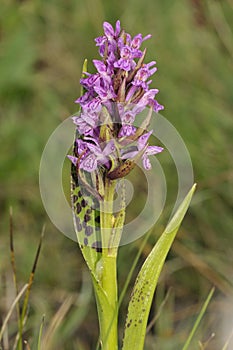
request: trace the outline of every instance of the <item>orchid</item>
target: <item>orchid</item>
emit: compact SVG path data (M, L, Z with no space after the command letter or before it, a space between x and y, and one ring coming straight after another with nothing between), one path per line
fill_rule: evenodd
M150 88L151 78L157 70L155 60L145 64L146 50L141 49L141 44L152 36L139 34L133 37L121 28L120 21L116 21L115 29L108 21L103 23L104 35L95 39L101 59L92 61L96 71L92 74L87 71L87 62L84 63L82 76L80 82L82 88L80 97L75 101L80 107L79 112L71 118L76 127L73 154L68 156L71 162L72 208L75 228L79 245L91 275L96 297L100 331L100 347L104 350L118 350L118 310L119 304L117 286L117 270L116 266L119 245L122 237L125 219L125 188L124 179L133 169L138 161L142 161L143 168L148 172L152 168L150 157L163 152L163 147L148 144L153 130L149 130L151 118L157 113L164 108L155 98L159 90L154 88ZM143 349L147 321L153 296L161 269L176 233L190 202L194 187L187 196L181 207L179 212L170 223L143 265L130 300L127 316L122 350ZM115 211L115 199L118 194L120 198L120 207ZM144 110L143 119L138 127L135 122L139 120L139 116Z

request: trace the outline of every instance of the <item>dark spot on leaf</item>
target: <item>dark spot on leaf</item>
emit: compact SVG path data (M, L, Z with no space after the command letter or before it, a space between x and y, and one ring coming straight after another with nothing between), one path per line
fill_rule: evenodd
M130 319L126 326L128 329L132 323L132 319Z
M81 205L83 208L87 206L87 202L83 199L82 198Z
M95 218L95 222L98 223L100 223L100 216L96 216Z
M101 253L102 251L101 242L99 241L97 241L92 244L92 248L96 249L97 252Z
M84 221L87 222L91 220L91 219L90 215L86 214L84 216Z
M93 232L93 228L91 226L87 226L85 229L85 235L90 236Z
M82 210L80 203L77 203L76 210L78 215L79 213L80 215L80 213Z
M75 203L78 199L79 198L75 195L73 195L73 203Z
M80 220L80 218L78 217L76 217L76 223L77 231L80 232L82 231L82 226Z
M82 231L82 226L80 222L77 222L77 231L80 232Z

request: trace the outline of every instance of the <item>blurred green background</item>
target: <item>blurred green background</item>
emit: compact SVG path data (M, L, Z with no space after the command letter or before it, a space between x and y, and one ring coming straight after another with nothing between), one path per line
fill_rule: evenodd
M148 61L156 58L158 69L153 81L153 87L159 88L158 101L166 106L163 114L176 128L184 140L192 158L197 185L197 192L165 266L152 308L150 319L153 324L148 334L145 349L173 350L181 348L201 307L211 287L216 286L215 295L189 349L222 349L233 328L233 294L232 177L232 145L233 127L232 118L233 96L233 4L232 0L183 0L177 1L165 0L149 1L51 0L1 0L0 12L0 138L1 142L0 165L0 321L6 313L14 297L9 248L9 207L13 206L13 212L16 258L18 278L21 286L28 278L42 227L46 222L46 233L31 296L26 336L32 349L36 349L36 342L42 317L45 313L44 349L68 350L75 349L83 350L96 348L98 333L97 319L89 277L77 245L59 233L49 220L41 202L38 181L40 158L47 139L56 127L66 118L78 110L73 101L79 96L79 80L83 59L99 58L93 39L102 34L102 23L105 19L113 24L119 18L124 29L132 34L152 34L152 39L146 42ZM159 220L138 264L137 271L166 223L177 189L175 169L171 159L162 154L159 158L166 175L169 193L163 217ZM119 265L119 286L121 290L142 240L120 248ZM121 309L120 328L122 332L131 285ZM13 317L10 324L9 334L14 334L16 325ZM140 204L140 198L134 202L135 212ZM69 182L68 172L64 181Z

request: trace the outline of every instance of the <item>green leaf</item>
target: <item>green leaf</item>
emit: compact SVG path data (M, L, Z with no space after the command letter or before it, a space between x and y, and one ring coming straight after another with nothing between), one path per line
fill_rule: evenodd
M42 339L42 335L45 322L45 315L43 315L39 331L38 341L37 350L41 350L42 349L41 347Z
M189 348L191 341L192 340L195 333L205 313L209 303L212 297L215 290L214 286L210 291L206 299L198 316L190 333L182 349L182 350L186 350Z
M128 312L125 325L125 330L122 350L130 350L132 349L143 350L148 318L155 289L163 266L168 253L181 223L185 215L191 201L196 186L195 184L187 195L174 216L169 223L161 237L159 239L144 263L137 277L133 290L128 308Z

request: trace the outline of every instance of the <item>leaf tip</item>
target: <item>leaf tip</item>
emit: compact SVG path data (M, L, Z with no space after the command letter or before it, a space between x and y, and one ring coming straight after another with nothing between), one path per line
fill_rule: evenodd
M195 182L192 187L186 196L183 201L180 205L178 209L168 224L165 230L165 233L170 233L179 227L187 211L191 201L193 195L197 185Z

